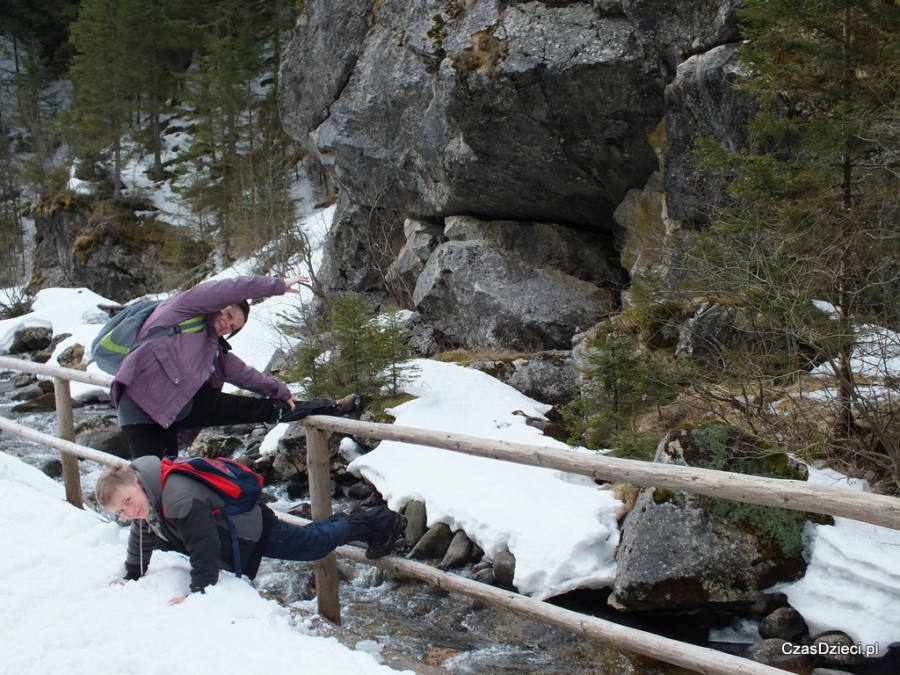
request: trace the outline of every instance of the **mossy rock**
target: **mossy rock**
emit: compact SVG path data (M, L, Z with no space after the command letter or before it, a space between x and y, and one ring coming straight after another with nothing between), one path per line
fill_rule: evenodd
M773 451L766 444L735 427L719 422L711 422L703 425L682 427L677 436L681 459L689 466L749 475L801 481L806 479L806 468L794 462L786 453ZM787 509L746 503L704 495L698 497L698 504L712 514L730 523L739 530L756 538L762 559L787 559L798 558L802 550L801 532L806 522L827 523L834 522L830 517Z

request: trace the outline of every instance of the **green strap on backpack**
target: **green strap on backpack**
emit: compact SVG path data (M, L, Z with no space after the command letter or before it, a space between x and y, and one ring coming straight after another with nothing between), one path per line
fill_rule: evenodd
M92 343L92 358L100 369L114 376L120 364L128 354L142 344L164 336L174 335L181 332L190 333L203 331L206 327L206 315L199 315L185 320L174 326L158 326L150 329L144 338L138 342L137 336L146 320L161 301L157 300L146 300L128 307L113 318L101 329Z

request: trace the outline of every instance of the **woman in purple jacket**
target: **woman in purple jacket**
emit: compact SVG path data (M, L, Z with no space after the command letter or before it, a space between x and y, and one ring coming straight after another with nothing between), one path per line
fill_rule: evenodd
M345 415L356 411L359 396L351 395L337 401L328 399L298 400L283 383L247 365L231 352L226 338L244 327L249 315L249 299L300 292L290 287L309 280L302 275L285 278L253 276L239 277L202 283L161 302L145 322L137 338L141 340L152 327L173 326L197 316L205 316L205 324L142 344L126 356L119 367L111 387L111 400L118 410L119 423L130 445L133 457L177 455L179 432L205 427L252 423L292 422L313 414ZM225 394L221 390L225 382L261 395L265 398Z

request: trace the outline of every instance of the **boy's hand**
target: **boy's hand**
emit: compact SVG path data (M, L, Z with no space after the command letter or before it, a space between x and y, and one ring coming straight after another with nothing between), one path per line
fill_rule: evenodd
M172 606L175 605L180 604L184 602L186 598L186 596L178 596L174 597L168 601L168 605Z

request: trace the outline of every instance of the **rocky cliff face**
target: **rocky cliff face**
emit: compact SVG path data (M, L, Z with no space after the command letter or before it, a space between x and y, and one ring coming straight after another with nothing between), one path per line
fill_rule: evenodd
M678 131L663 179L683 196L676 217L695 217L697 209L688 198L695 186L683 172L690 170L691 131L704 126L674 119L680 109L666 91L687 59L738 39L734 0L598 0L578 2L513 2L497 0L349 0L339 13L325 0L310 0L284 59L280 104L286 128L321 160L341 196L341 208L324 281L334 287L369 292L391 290L382 280L405 244L400 232L406 217L413 216L440 228L449 216L475 216L486 222L555 224L590 232L606 240L597 242L597 252L609 249L614 235L626 242L628 229L617 224L613 214L632 189L643 189L661 163L649 140L667 114L667 126ZM469 244L433 247L442 261L465 255L472 276L498 268L481 246ZM606 294L618 292L618 274L604 272L587 281L599 291L595 299L581 291L593 317L611 308ZM437 323L446 323L447 313L465 309L454 303L422 303L429 294L420 291L401 298ZM529 281L538 286L561 270L550 265L532 269L515 283ZM375 212L383 224L380 250L375 252L369 224ZM549 245L522 237L510 242L517 248ZM570 327L555 334L567 334L585 316L562 318ZM476 334L455 343L486 342ZM534 347L559 347L552 339ZM574 291L570 282L557 298ZM727 99L728 82L718 100Z

